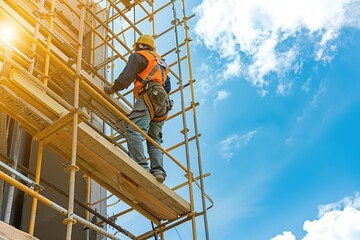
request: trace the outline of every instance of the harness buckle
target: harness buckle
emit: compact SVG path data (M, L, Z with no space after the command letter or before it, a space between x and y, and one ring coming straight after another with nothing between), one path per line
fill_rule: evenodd
M165 105L167 109L167 111L168 111L172 110L174 103L174 101L172 99L168 98L165 100Z
M149 89L149 82L149 81L145 83L147 84L145 84L139 89L138 94L141 95Z

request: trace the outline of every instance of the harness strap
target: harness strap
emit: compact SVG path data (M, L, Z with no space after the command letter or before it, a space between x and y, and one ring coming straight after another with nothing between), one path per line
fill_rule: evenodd
M168 115L168 110L163 116L157 117L155 117L151 120L155 122L160 122L166 120L166 119Z
M140 82L141 82L142 85L146 85L150 80L151 82L152 77L153 77L157 70L161 68L162 74L162 78L164 78L165 74L164 76L165 71L166 70L164 70L158 65L156 65L150 72L148 76L147 75L146 79L142 79L141 77L137 75L135 79L136 80ZM163 80L162 82L164 82Z
M147 51L148 53L154 57L157 63L150 72L146 79L142 79L141 77L137 75L135 79L140 82L144 85L149 81L151 80L151 79L154 75L158 69L160 69L162 74L162 84L166 83L165 82L165 66L159 64L159 60L157 56L150 51ZM164 61L163 64L165 64Z
M165 85L166 80L165 77L165 68L164 67L160 67L162 75L162 85ZM158 64L157 66L159 66Z
M148 95L147 92L144 92L142 95L146 106L147 106L148 109L150 114L150 119L152 120L154 117L155 113L151 100L150 100Z
M145 104L147 107L149 111L151 121L158 122L164 121L167 118L168 114L169 111L166 111L166 113L164 115L156 117L155 115L155 111L154 110L153 105L146 91L142 94Z
M157 62L157 66L159 66L160 70L161 68L162 76L162 84L165 84L165 70L167 66L167 64L161 59L160 59L154 54L150 51L146 51L150 54L155 58ZM157 70L159 68L155 69Z
M148 82L144 81L141 77L137 75L135 79L136 80L143 84L144 85Z
M154 67L151 71L147 77L144 81L146 81L146 82L150 80L154 75L156 71L161 67L157 64L155 67L154 65Z

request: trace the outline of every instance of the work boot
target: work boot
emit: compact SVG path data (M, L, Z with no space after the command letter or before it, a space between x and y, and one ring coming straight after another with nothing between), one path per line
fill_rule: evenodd
M163 183L165 179L166 178L162 175L164 174L159 173L155 173L157 174L154 174L154 176L159 182Z

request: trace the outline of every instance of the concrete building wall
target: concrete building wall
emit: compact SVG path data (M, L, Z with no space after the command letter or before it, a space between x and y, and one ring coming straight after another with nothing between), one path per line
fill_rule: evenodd
M41 203L38 203L34 235L41 239L64 240L66 233L66 226L62 223L66 216L64 216ZM69 174L64 171L64 166L67 166L69 163L49 150L45 147L44 149L41 174L42 178L51 183L68 194L69 182ZM66 209L68 205L68 201L66 197L56 191L45 185L44 184L45 189L41 193L42 195ZM79 171L76 175L75 199L85 203L86 191L86 183L82 173ZM25 194L22 216L22 221L21 228L23 231L27 231L29 226L29 218L31 211L32 198ZM38 144L35 142L32 143L30 158L30 170L35 172L37 154ZM82 225L78 224L73 225L72 239L85 239L85 232ZM85 210L84 210L75 204L74 213L84 218L85 218Z

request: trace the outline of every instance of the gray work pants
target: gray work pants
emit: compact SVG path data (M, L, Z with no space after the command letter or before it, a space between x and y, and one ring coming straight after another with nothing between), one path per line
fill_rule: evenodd
M141 134L134 128L130 125L127 126L126 136L130 157L140 165L154 175L157 174L161 174L166 178L166 173L163 167L163 152L156 147L150 142L148 140L146 141L147 149L150 159L150 168L149 168L144 152L143 142L145 137ZM151 121L149 112L146 106L142 95L140 95L132 111L129 115L128 118L158 144L161 145L162 141L162 128L165 121L157 122ZM156 115L163 114L166 112L165 102L162 106L155 107L155 111Z

